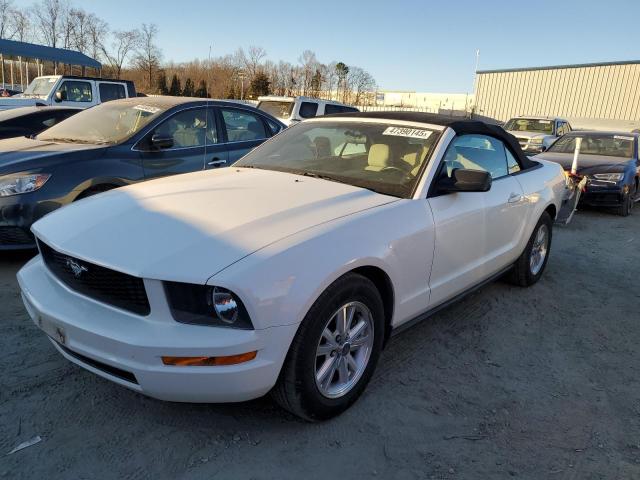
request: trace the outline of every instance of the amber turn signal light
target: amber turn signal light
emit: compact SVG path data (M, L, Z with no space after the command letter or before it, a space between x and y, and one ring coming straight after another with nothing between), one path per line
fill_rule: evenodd
M236 355L216 357L208 357L204 356L198 357L183 357L163 356L162 358L163 364L175 366L216 366L235 365L253 360L257 356L257 351L254 351Z

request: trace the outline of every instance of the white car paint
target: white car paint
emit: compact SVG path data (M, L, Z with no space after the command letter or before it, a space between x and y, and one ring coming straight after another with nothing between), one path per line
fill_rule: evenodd
M62 209L34 224L35 235L56 250L80 259L143 278L152 314L142 317L105 304L68 289L48 269L39 255L17 274L24 301L34 322L53 337L60 328L67 349L135 374L138 385L118 378L71 356L54 343L67 359L131 389L165 400L220 402L245 400L261 396L273 387L299 324L320 294L341 275L360 267L374 267L384 272L391 283L394 298L391 327L400 327L509 267L523 251L538 219L549 206L559 210L565 183L561 167L544 161L538 167L496 181L488 193L458 193L429 198L427 192L445 150L456 134L447 127L392 121L397 124L444 130L412 198L399 199L343 184L286 173L237 168L182 175L115 190ZM180 324L172 318L161 281L167 280L214 285L232 290L245 304L255 330L241 330ZM160 356L226 356L257 350L257 359L239 365L219 367L174 367L162 365Z

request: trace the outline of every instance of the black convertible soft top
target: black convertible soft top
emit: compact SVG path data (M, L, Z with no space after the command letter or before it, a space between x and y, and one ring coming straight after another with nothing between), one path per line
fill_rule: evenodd
M499 126L475 120L453 118L440 115L420 112L402 111L377 111L375 112L360 112L329 115L331 117L367 118L413 122L423 123L446 126L454 130L458 135L467 134L476 134L485 135L497 138L507 144L512 153L515 157L523 170L538 166L539 164L525 155L520 146L516 138Z

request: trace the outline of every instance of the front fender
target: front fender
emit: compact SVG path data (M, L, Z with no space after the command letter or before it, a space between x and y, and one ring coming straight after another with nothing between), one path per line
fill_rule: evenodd
M235 292L243 300L256 329L300 323L315 301L327 287L342 275L359 267L370 266L377 267L389 277L394 293L394 306L392 324L414 315L427 307L429 299L428 280L432 262L434 239L433 220L426 201L406 199L329 222L303 231L274 243L244 258L210 278L208 284L222 286Z

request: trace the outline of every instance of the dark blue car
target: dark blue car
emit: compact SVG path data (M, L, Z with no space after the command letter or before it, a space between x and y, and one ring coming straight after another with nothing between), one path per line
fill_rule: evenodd
M149 97L125 99L105 103L79 113L33 138L17 138L0 141L0 250L27 248L35 246L30 230L31 224L46 214L69 203L106 190L153 178L231 165L255 147L284 128L283 124L273 117L252 107L240 103L173 97Z
M580 200L582 204L599 207L614 207L621 216L629 215L635 203L640 200L640 190L639 186L640 170L638 147L638 133L616 132L574 131L561 137L545 152L534 157L559 163L567 171L571 171L576 145L576 138L582 138L577 165L577 174L588 178L586 190Z

